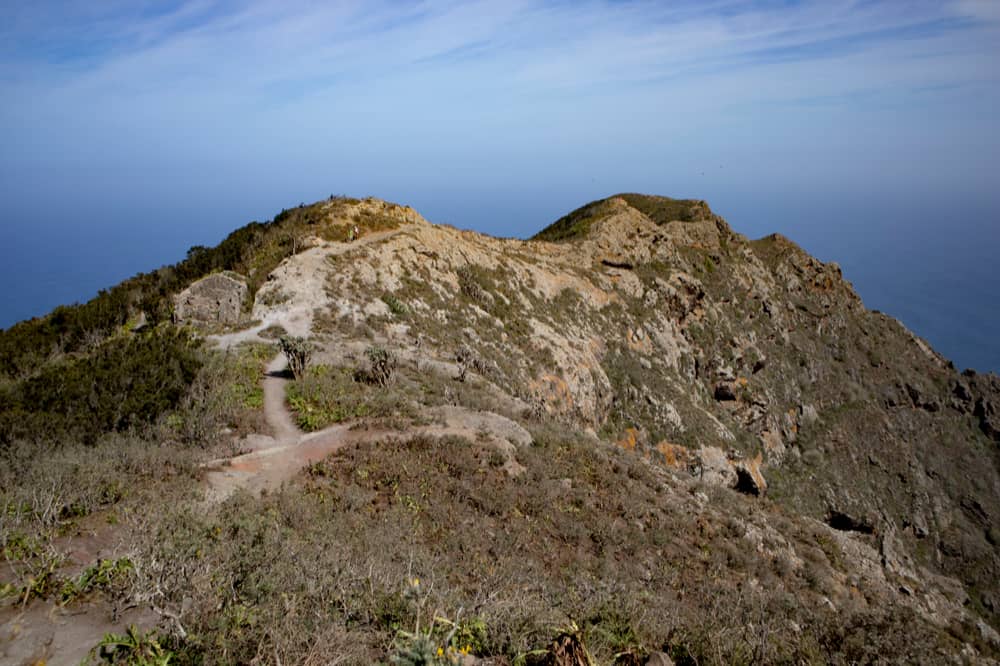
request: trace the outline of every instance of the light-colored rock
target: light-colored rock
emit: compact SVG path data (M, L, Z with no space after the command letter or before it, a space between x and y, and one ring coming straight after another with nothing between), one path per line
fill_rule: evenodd
M234 325L239 322L243 303L246 299L248 290L245 280L237 274L228 272L212 274L195 282L174 298L174 318L178 323Z
M648 666L674 666L674 662L670 656L663 652L653 652L648 657L645 663Z
M697 454L701 470L700 475L703 481L715 485L731 488L737 487L738 475L736 470L727 457L724 451L717 447L707 446L698 450Z
M799 410L799 427L807 427L813 425L818 421L819 417L817 410L813 405L800 405Z

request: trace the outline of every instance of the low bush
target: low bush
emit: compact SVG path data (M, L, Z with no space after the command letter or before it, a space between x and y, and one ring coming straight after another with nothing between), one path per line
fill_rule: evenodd
M368 367L357 370L356 377L361 381L383 387L388 386L395 376L398 363L394 354L384 348L377 346L366 348L365 355L368 360Z
M751 556L733 559L724 547L733 536L713 529L691 503L663 497L659 475L634 454L600 447L553 429L541 445L516 451L527 472L516 478L489 464L490 447L460 438L411 437L347 447L306 471L303 482L259 498L238 494L210 514L176 506L136 553L136 570L149 578L138 586L157 590L156 605L176 614L187 635L179 659L245 663L260 659L318 663L340 658L344 663L442 663L462 650L507 664L554 650L584 645L596 665L664 649L682 664L838 662L873 659L866 640L883 653L914 660L933 655L946 636L901 609L877 613L847 604L834 611L809 602L808 584L797 571L779 578L769 560ZM574 644L559 642L568 634L576 637ZM750 501L731 493L733 503Z
M309 369L304 376L289 384L287 390L288 403L295 415L299 427L308 432L322 429L330 425L358 418L412 418L416 412L400 387L385 387L375 382L358 381L358 373L346 368L318 365Z
M304 374L305 370L313 352L313 346L311 342L300 336L280 336L278 343L278 347L286 358L289 368L296 379L301 378Z
M198 352L199 342L183 330L166 326L141 334L114 337L101 344L89 354L46 364L38 373L8 388L2 400L6 403L0 422L0 446L8 445L15 439L70 439L92 444L104 432L123 431L152 423L161 415L178 405L201 367L202 359Z

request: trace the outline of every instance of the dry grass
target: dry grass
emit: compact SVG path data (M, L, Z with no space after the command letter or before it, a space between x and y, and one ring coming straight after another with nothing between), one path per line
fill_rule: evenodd
M393 439L344 450L307 470L301 483L258 499L239 494L210 514L181 507L172 509L142 532L148 536L134 555L142 589L155 590L156 604L177 617L188 638L175 644L180 662L235 663L279 659L284 663L372 663L408 646L421 631L444 650L455 622L475 638L474 653L508 664L543 646L574 621L598 663L611 663L618 653L666 649L681 663L846 663L894 653L904 660L925 658L950 639L904 611L844 605L836 613L823 605L813 579L827 579L831 565L817 548L813 573L794 571L739 544L744 524L762 520L749 501L729 491L716 491L707 507L664 485L666 478L637 456L569 438L539 425L535 445L516 454L529 471L512 479L491 463L490 449L460 438Z

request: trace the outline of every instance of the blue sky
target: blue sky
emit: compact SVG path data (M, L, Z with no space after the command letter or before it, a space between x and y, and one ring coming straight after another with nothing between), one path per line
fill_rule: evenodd
M927 265L948 259L948 278L963 267L977 273L960 284L994 284L996 271L982 268L1000 249L1000 169L1000 2L989 0L936 1L696 2L364 2L224 1L154 2L107 0L96 2L2 3L0 13L0 191L6 210L0 214L11 257L2 275L6 285L33 274L35 286L1 297L0 327L182 256L189 245L214 242L249 219L268 219L280 208L336 194L374 195L412 205L430 219L502 235L526 236L584 202L621 190L705 198L739 230L753 237L780 230L826 260L839 260L871 306L899 313L904 287L927 279ZM975 362L1000 365L997 343L953 340L944 344ZM928 303L907 324L933 312Z

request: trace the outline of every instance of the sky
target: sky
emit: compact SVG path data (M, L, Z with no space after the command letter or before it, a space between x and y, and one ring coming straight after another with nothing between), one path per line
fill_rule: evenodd
M374 196L411 205L429 219L502 236L527 237L563 214L591 200L625 190L704 199L738 231L753 238L780 231L823 260L839 262L867 305L894 315L960 366L1000 372L1000 270L995 268L1000 241L1000 1L662 1L330 2L193 0L177 2L119 0L16 3L0 0L0 222L7 251L1 265L0 326L84 299L128 276L179 260L191 245L216 243L235 227L329 195Z

